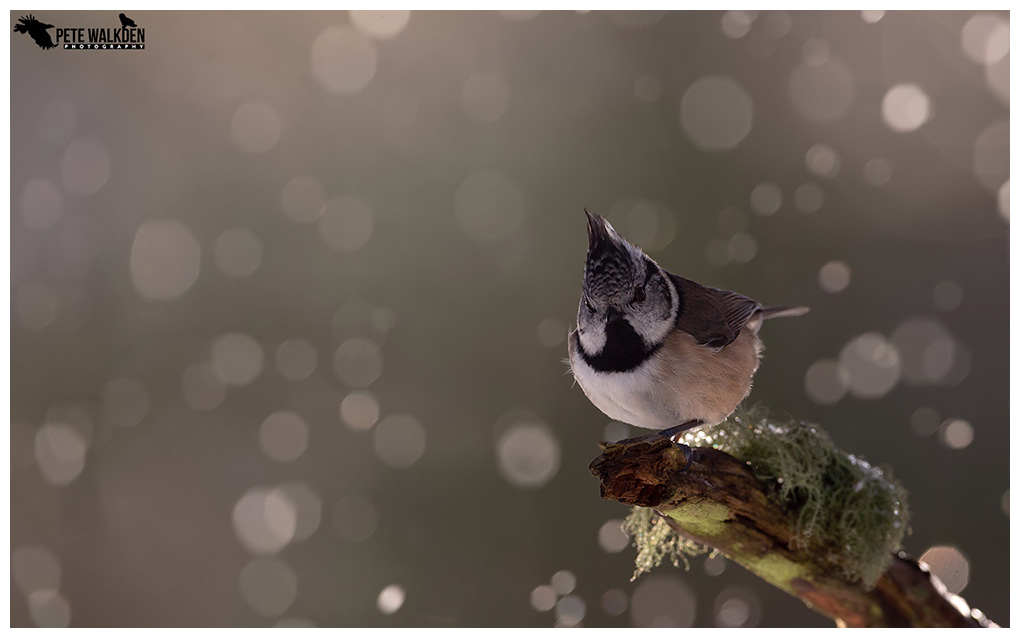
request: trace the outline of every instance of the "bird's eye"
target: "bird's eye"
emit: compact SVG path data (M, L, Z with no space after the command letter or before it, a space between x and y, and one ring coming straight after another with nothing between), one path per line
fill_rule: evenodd
M587 297L583 297L583 302L586 308L589 312L594 314L595 310L593 306L590 302Z
M639 286L641 287L636 288L633 297L633 302L638 303L644 301L646 297L645 292L644 286Z

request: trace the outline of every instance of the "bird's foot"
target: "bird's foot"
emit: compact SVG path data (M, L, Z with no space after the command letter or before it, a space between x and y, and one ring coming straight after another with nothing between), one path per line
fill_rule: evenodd
M692 420L660 431L659 434L669 439L674 445L678 447L684 457L685 463L685 467L693 461L694 453L690 446L680 442L679 437L685 431L703 424L700 420Z

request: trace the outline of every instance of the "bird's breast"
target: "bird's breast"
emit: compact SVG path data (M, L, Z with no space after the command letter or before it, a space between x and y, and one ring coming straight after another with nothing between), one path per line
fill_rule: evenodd
M664 429L691 420L700 420L707 424L718 423L725 419L749 392L752 378L759 362L760 342L752 331L742 331L734 341L719 351L699 345L692 336L680 331L673 331L657 350L632 369L620 372L598 370L591 365L578 346L576 333L572 333L569 346L570 363L575 378L590 401L610 418L641 427L653 429Z

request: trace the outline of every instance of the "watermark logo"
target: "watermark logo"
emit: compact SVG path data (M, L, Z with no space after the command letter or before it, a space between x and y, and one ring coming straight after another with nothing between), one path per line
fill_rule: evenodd
M137 25L135 21L123 13L119 13L119 27L56 27L38 20L31 14L20 17L14 28L14 32L29 35L37 45L45 50L59 47L65 50L91 51L102 50L145 50L145 29ZM50 28L53 32L51 38Z
M31 14L20 18L14 29L15 33L27 34L33 39L38 46L45 50L52 49L56 46L53 42L47 30L54 28L54 25L44 23L38 20Z

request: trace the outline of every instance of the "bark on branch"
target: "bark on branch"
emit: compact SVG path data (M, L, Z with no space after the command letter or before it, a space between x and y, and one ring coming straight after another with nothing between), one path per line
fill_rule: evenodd
M966 627L995 626L978 610L970 610L961 598L948 594L940 582L915 560L901 552L893 556L889 566L872 589L859 582L849 582L819 560L826 548L795 542L795 530L790 514L770 500L768 487L752 475L746 463L713 448L682 448L655 434L608 444L601 455L592 462L589 469L600 480L602 497L626 504L652 508L666 517L674 531L693 542L714 548L764 580L798 598L813 609L843 625L854 627Z

